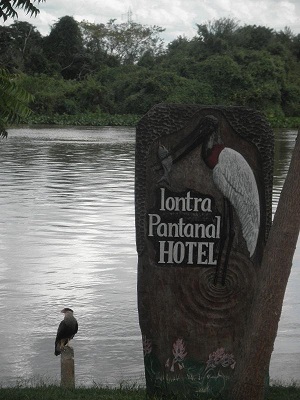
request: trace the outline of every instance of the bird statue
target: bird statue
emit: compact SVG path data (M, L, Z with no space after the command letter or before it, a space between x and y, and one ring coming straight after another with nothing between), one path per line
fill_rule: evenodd
M64 351L65 346L69 346L69 341L74 338L74 337L78 330L78 323L76 319L73 315L73 310L69 308L65 308L60 312L64 313L64 318L60 323L58 327L55 343L55 354L56 356L60 355L62 351Z
M174 164L179 161L198 146L202 145L201 155L205 163L212 171L212 178L215 185L223 195L224 199L223 212L224 218L223 231L220 239L219 252L217 262L217 268L214 281L216 285L220 279L223 286L225 283L226 274L230 254L234 238L233 219L233 209L234 209L240 221L242 232L250 257L252 257L255 251L259 234L260 222L260 203L257 185L255 177L251 168L243 156L238 152L231 148L225 146L220 136L218 119L212 115L207 115L201 119L196 128L186 137L175 146L172 150L168 151L167 157ZM224 265L221 268L221 259L225 245L226 237L228 237L227 249L226 249ZM160 162L162 166L164 162L162 158Z

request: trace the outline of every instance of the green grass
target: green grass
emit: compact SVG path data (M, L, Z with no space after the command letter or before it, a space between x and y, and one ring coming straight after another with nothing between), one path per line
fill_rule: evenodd
M96 399L100 400L137 400L144 399L145 395L145 391L141 389L118 389L96 388L65 389L54 386L48 386L50 387L30 388L12 388L0 389L0 399L3 400L92 400Z
M97 400L145 400L146 396L145 389L132 385L122 385L118 388L110 389L112 388L100 387L86 388L64 389L54 385L42 385L38 387L25 387L20 386L9 388L0 388L0 399L3 400ZM293 385L288 387L280 386L274 386L270 387L268 395L265 400L300 400L300 387ZM202 399L209 400L215 400L206 396Z
M286 387L282 386L272 386L270 387L268 396L266 400L299 400L300 398L300 387L295 385L294 385Z

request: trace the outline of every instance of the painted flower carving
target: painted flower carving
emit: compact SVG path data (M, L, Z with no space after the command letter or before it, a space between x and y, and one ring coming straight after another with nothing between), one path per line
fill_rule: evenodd
M234 355L233 354L225 353L225 349L223 348L219 348L214 352L209 355L209 358L206 364L207 364L206 368L215 368L219 366L224 367L224 368L229 367L234 370L236 362L234 359Z
M172 363L170 363L170 359L168 359L165 365L165 367L170 368L170 371L173 372L175 371L175 366L176 364L181 371L184 367L183 362L187 354L183 340L184 339L177 339L175 343L173 343L173 350L172 348L173 358Z
M146 336L143 336L143 350L144 356L149 355L152 351L152 340L146 338Z

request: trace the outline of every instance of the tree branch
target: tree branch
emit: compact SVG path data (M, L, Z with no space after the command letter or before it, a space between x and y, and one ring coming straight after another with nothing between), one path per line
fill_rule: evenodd
M281 194L264 253L260 272L258 276L257 289L253 301L243 346L243 350L238 360L230 398L237 400L262 400L264 396L264 385L268 374L269 364L277 332L285 292L292 265L293 258L299 233L300 223L300 179L299 175L300 167L300 138L298 134L287 176Z

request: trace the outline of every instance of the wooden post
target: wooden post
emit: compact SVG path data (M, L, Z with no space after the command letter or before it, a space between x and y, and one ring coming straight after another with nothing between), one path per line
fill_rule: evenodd
M70 347L66 346L62 352L61 355L61 387L68 388L75 388L75 378L74 357L74 349Z

